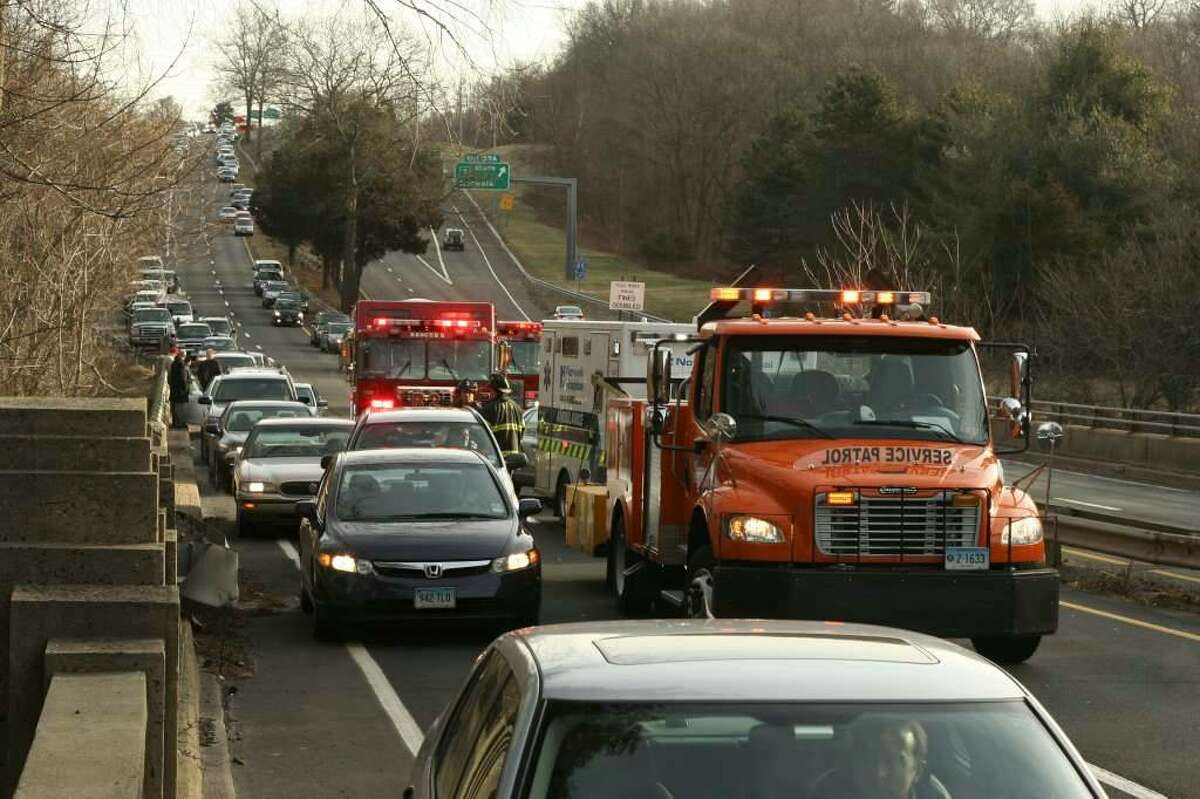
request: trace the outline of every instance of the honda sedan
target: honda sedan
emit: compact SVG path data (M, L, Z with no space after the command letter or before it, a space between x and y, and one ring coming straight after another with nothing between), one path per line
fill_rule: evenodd
M540 554L523 520L541 510L541 502L529 498L516 503L492 463L475 451L442 449L395 449L340 453L329 466L315 501L300 502L301 607L312 613L317 638L334 636L343 624L356 621L443 621L448 618L504 622L511 626L528 626L538 622L541 594Z

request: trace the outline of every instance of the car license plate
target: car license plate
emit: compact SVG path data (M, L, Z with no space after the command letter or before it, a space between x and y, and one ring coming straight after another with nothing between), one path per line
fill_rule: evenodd
M415 588L415 609L452 609L456 607L456 593L453 587L440 587L438 588Z
M990 556L988 548L980 547L948 547L945 551L945 569L950 570L987 570L990 565Z

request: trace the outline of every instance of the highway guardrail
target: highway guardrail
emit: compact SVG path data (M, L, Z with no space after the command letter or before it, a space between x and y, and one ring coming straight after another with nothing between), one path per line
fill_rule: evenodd
M1050 517L1047 532L1047 538L1060 544L1150 564L1188 569L1200 569L1200 536L1134 528L1127 521L1120 524L1072 515L1056 515Z

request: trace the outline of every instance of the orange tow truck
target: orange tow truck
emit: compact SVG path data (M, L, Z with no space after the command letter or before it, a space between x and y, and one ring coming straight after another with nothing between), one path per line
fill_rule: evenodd
M998 451L1019 452L1030 443L1031 348L1020 344L983 344L975 330L923 316L931 297L920 291L826 290L731 287L712 289L712 303L698 315L691 374L673 380L668 348L657 345L649 357L646 399L613 397L607 407L607 503L609 582L623 613L637 616L671 603L691 617L799 618L875 623L970 639L979 653L1000 662L1023 662L1058 625L1059 573L1048 562L1041 518L1033 499L1017 486L1006 486ZM1000 402L1003 419L990 416L978 354L987 346L1004 354L1013 394ZM824 316L807 309L783 317L795 308L834 309Z

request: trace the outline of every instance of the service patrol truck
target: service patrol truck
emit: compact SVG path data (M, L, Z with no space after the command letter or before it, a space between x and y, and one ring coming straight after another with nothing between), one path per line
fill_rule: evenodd
M1059 574L1049 563L1039 510L1024 489L1006 484L998 453L1028 446L1031 348L1017 344L984 345L975 330L924 316L931 297L916 291L732 288L714 288L711 305L698 316L689 348L692 363L684 367L676 349L650 348L647 397L608 397L606 423L608 556L611 587L623 612L640 614L674 605L691 617L780 617L875 623L970 639L981 654L1001 662L1023 662L1058 625ZM1005 398L998 403L1003 419L990 414L978 354L1000 352ZM586 390L586 376L568 371L555 380ZM1053 424L1038 429L1039 438L1054 437Z

